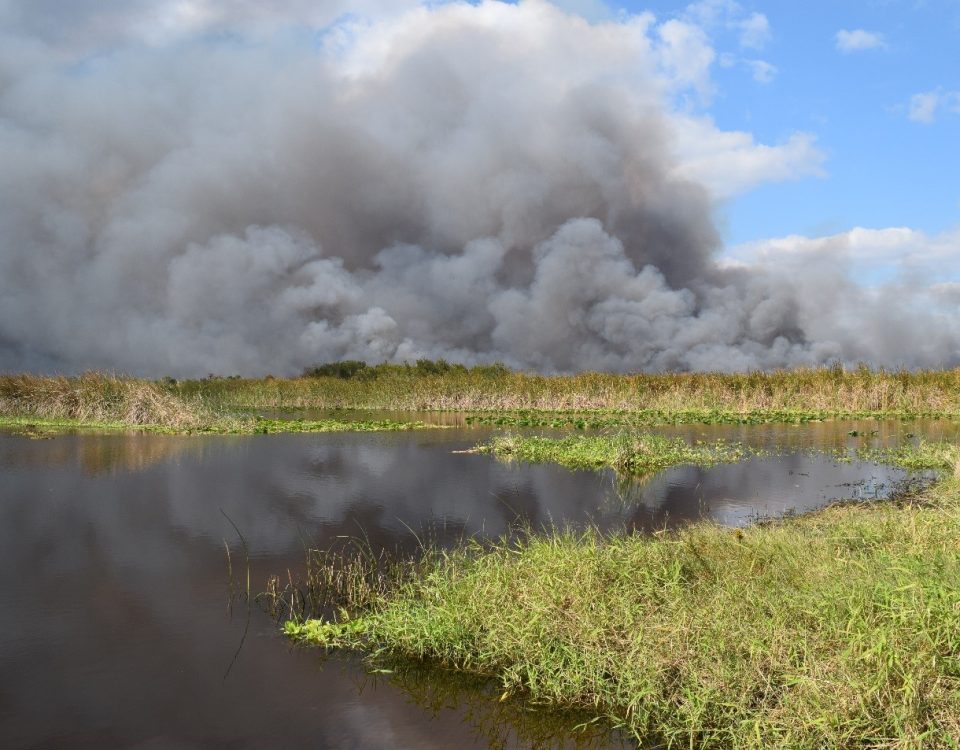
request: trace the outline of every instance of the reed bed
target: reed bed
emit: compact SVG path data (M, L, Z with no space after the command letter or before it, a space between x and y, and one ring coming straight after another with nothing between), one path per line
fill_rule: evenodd
M906 415L960 415L960 369L933 371L891 371L866 369L820 368L734 374L711 373L627 374L588 373L550 376L510 371L501 367L460 367L430 363L422 365L384 365L345 372L287 379L212 378L180 382L175 388L181 395L202 395L208 402L234 408L290 408L487 411L607 411L724 414L779 413L783 418L804 413L831 415L899 414Z
M430 426L418 421L321 419L317 420L277 420L236 413L219 402L215 407L201 392L183 393L172 387L170 382L157 382L97 372L90 372L74 377L44 377L25 374L0 376L0 425L41 434L74 428L115 429L129 428L168 432L255 433L263 434L301 432L388 431L424 429Z
M175 430L187 430L209 425L214 421L213 415L198 398L186 399L155 382L90 371L77 377L44 377L25 374L0 376L0 416L37 419L57 423L75 423L89 425L116 425L140 427L163 427Z
M286 631L292 638L324 646L365 650L378 658L412 659L494 679L504 697L519 696L533 704L584 710L633 735L641 745L674 748L957 748L960 723L960 480L948 477L917 495L879 504L838 505L810 515L735 530L704 523L652 536L562 532L539 534L490 546L470 544L451 552L435 552L371 596L367 586L354 605L347 596L330 619L287 622ZM956 469L956 447L934 459L941 468Z
M302 377L249 379L216 377L178 382L171 378L152 381L96 372L73 377L43 377L26 374L0 375L0 419L31 418L95 425L156 426L179 431L201 430L224 432L280 431L276 420L257 420L250 411L298 409L473 412L470 422L517 426L635 427L674 422L791 422L838 417L954 417L960 415L960 370L895 372L881 370L829 368L735 374L712 373L540 375L511 371L501 366L466 367L422 360L415 365L352 366L363 363L334 363ZM335 426L332 419L326 428L345 429L367 420L360 418ZM411 421L394 421L390 429L410 428Z

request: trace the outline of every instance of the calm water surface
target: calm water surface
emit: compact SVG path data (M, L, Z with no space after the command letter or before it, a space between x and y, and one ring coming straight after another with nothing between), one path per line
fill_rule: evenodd
M261 590L269 574L302 571L304 544L326 546L343 536L365 536L374 547L413 552L422 538L448 545L472 535L499 536L520 522L537 526L593 523L605 528L660 528L703 516L737 525L761 516L811 509L836 498L884 496L905 474L859 461L843 465L809 450L905 439L908 432L950 438L957 428L949 423L866 422L781 426L685 426L663 431L693 439L728 439L787 450L782 454L709 469L676 468L638 486L621 487L609 473L570 472L553 466L503 465L486 456L455 454L491 434L489 430L463 429L408 433L218 437L135 435L66 435L43 441L0 433L0 669L0 747L266 748L271 747L360 748L530 747L542 724L500 704L480 687L451 684L428 673L373 679L351 658L324 659L315 650L291 648L265 613L228 604L225 541L238 568L241 549L225 512L245 535L250 549L253 590ZM621 747L614 738L590 746ZM545 722L564 736L563 723ZM851 429L876 435L851 438Z

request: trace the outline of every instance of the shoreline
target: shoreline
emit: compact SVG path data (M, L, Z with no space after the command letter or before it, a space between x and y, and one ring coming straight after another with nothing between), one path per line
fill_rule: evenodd
M697 748L801 748L882 746L947 748L960 731L960 481L943 473L939 481L911 495L874 503L837 503L815 512L734 529L703 522L651 536L556 531L483 547L476 545L430 554L376 585L356 586L331 619L286 622L286 635L299 643L362 652L372 659L395 658L493 678L503 696L550 708L588 710L599 720L642 741ZM960 450L944 447L935 457L942 471L957 470Z

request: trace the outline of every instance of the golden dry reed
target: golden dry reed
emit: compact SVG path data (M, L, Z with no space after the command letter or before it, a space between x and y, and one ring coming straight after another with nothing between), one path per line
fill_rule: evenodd
M713 373L622 374L592 373L550 376L515 372L496 366L468 368L435 363L411 365L386 365L341 371L347 376L326 375L284 379L273 378L255 379L215 378L182 382L175 387L184 395L202 394L207 401L230 407L259 408L341 408L410 410L499 411L534 410L656 410L665 412L716 411L739 413L800 411L833 414L893 413L919 415L960 414L960 369L929 371L893 371L831 367L733 374Z
M194 428L210 422L210 413L196 398L184 399L159 383L98 372L88 372L76 377L45 377L26 374L0 375L0 416L33 418L46 421L95 425L157 426L178 430Z

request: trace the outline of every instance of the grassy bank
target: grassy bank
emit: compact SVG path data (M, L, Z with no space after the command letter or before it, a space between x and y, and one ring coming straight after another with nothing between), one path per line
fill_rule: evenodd
M736 530L703 523L656 536L555 533L492 547L475 546L431 556L380 586L356 586L339 600L341 614L332 621L288 622L287 633L301 640L440 664L452 669L493 677L505 696L519 695L536 704L584 709L634 734L641 742L679 748L956 748L960 723L960 482L949 476L913 499L867 505L838 505L808 516ZM956 448L939 457L940 467L956 466Z
M538 412L585 412L574 419L617 418L614 412L645 413L650 418L671 420L684 414L694 421L722 421L743 415L762 422L768 417L786 421L833 416L896 415L960 415L960 370L901 372L879 370L828 368L737 374L706 373L625 375L592 373L564 376L545 376L516 372L498 367L465 368L432 362L414 366L383 366L338 370L330 365L318 375L289 379L267 378L262 379L216 378L180 382L170 387L184 397L200 396L207 403L233 408L341 408L400 410L443 410L509 413L520 424L537 425Z
M743 459L752 452L743 445L721 441L691 445L681 438L671 439L649 433L625 434L615 435L577 435L564 438L513 435L496 437L476 448L476 452L492 454L503 460L516 460L535 463L556 463L571 469L594 469L607 467L624 474L641 475L651 474L679 464L691 464L707 466L723 462L735 462Z
M0 427L37 435L74 430L112 431L133 429L154 432L187 433L191 432L244 434L261 433L368 431L389 431L427 428L426 424L416 421L372 420L363 421L330 419L316 420L276 420L235 413L221 403L211 404L201 393L181 394L168 384L95 372L73 377L44 377L29 375L0 375Z

